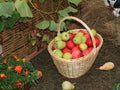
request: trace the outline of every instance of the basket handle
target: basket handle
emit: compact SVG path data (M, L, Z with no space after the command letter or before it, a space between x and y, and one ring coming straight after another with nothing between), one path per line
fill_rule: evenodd
M93 43L93 47L95 50L95 54L96 52L96 48L95 39L92 33L90 28L81 20L75 17L71 16L68 16L64 18L60 20L60 21L58 25L58 29L56 30L58 30L57 35L60 35L60 27L63 21L64 22L66 20L71 20L72 19L78 22L84 26L89 33L91 37Z

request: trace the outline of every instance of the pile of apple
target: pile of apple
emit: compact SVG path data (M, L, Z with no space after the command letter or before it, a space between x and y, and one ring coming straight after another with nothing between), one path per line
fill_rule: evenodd
M90 53L93 48L93 43L89 33L85 30L80 30L76 33L75 33L72 31L62 32L60 36L56 36L54 39L54 43L52 47L52 50L55 55L61 58L63 58L67 60L76 59L84 56ZM91 31L95 39L96 43L96 47L98 47L100 43L100 41L98 37L97 33L95 29L92 29Z

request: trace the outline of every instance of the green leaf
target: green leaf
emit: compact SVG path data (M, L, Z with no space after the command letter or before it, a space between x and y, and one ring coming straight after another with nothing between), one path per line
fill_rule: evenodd
M60 10L59 12L58 10L58 14L63 17L70 16L67 14L69 13L64 10Z
M2 32L4 30L5 24L4 22L0 21L0 32Z
M69 16L69 13L77 13L78 11L78 10L70 6L68 7L63 10L58 11L58 14L63 17Z
M46 0L39 0L40 4L43 4L45 1Z
M20 17L20 14L18 12L14 12L13 16L10 18L9 17L6 23L6 27L8 28L12 28Z
M48 28L50 24L51 23L47 20L45 20L41 22L36 25L35 26L40 29L44 29L43 30Z
M3 16L7 18L12 16L13 12L14 10L15 12L15 7L13 2L2 2L4 3L0 3L0 16Z
M16 0L15 5L15 6L17 10L20 14L21 17L33 17L32 13L26 1L24 0Z
M77 13L78 11L78 10L70 6L66 8L65 7L65 11L68 13Z
M79 5L80 2L81 4L82 0L69 0L67 1L77 6Z
M116 83L113 87L112 90L120 90L120 83Z
M50 26L49 27L50 31L57 31L57 28L58 24L54 22L56 21L53 20L51 21L50 22Z

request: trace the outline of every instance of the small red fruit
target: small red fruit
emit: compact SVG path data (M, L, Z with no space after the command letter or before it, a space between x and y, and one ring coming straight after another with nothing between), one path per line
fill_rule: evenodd
M27 77L29 72L28 71L28 70L24 70L24 73Z
M93 49L93 47L89 47L88 50L91 52Z
M70 49L72 49L75 45L73 41L71 40L70 40L66 42L66 46Z
M71 50L68 48L66 47L62 49L63 54L64 53L68 52L71 53Z

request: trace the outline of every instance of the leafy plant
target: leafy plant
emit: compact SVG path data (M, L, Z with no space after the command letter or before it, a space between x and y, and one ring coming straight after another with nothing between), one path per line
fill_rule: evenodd
M35 85L35 81L39 79L42 75L42 72L38 70L35 69L32 64L24 59L20 59L15 55L9 55L9 56L1 58L0 59L0 89L5 90L12 90L24 87L27 83L28 85L34 83Z
M70 15L68 14L75 14L79 11L77 9L73 8L70 4L70 3L76 6L78 6L81 2L81 0L70 0L66 1L68 2L68 7L65 8L61 10L58 9L59 8L58 6L56 11L55 9L55 12L51 12L54 13L56 13L58 17L58 21L57 19L58 22L61 18L68 16ZM40 29L40 30L44 30L49 29L51 31L55 31L56 33L57 29L57 24L54 19L50 20L44 20L37 24L36 27ZM64 23L61 25L61 31L62 31L67 28L66 25L67 27L67 23L62 22ZM50 15L52 14L49 12L45 13L47 12L42 12L42 14L46 14ZM60 0L56 0L58 1L58 3L59 5L61 1ZM37 10L41 12L41 11L37 9Z
M12 28L19 19L25 17L31 17L29 18L33 17L32 13L29 7L27 2L24 0L16 0L15 2L13 1L1 1L0 4L0 9L1 7L0 14L0 32L1 32L6 28Z

